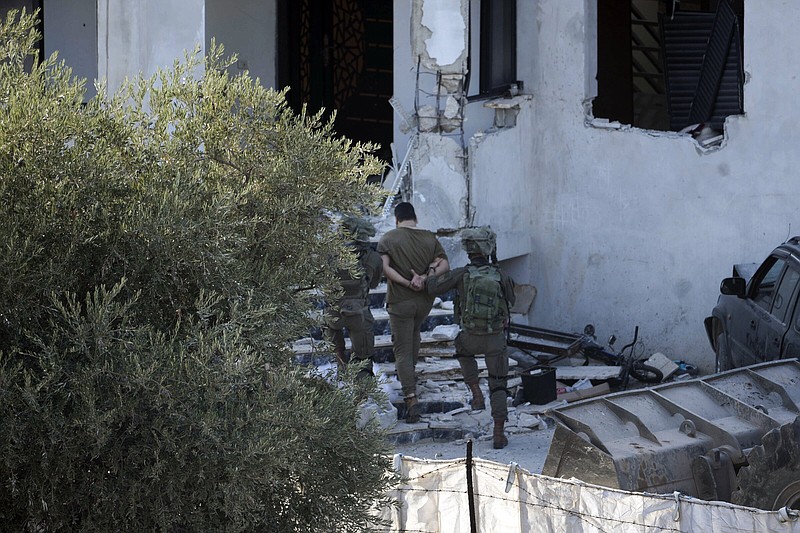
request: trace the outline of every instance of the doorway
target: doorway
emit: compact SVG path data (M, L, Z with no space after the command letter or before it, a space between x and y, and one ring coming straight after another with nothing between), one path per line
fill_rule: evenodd
M297 112L305 104L311 114L324 108L328 117L334 109L337 113L335 125L336 133L357 141L379 143L381 148L378 154L384 161L391 161L390 145L393 137L393 111L389 103L393 90L393 16L392 0L280 0L278 11L278 82L281 87L290 87L287 97L289 103Z

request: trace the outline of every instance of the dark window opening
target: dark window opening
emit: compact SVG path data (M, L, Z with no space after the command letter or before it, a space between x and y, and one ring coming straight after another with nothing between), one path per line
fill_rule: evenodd
M480 25L480 94L484 96L500 95L506 93L512 84L516 83L516 0L481 0Z
M669 131L687 131L697 135L707 135L711 132L721 133L726 116L743 114L743 71L742 67L744 0L597 0L597 96L593 102L593 115L640 128Z
M279 0L278 5L278 82L281 87L290 87L287 97L289 104L298 112L306 105L309 112L316 112L323 108L328 115L336 111L335 132L354 140L378 143L381 147L377 155L386 162L391 160L391 143L393 139L393 111L389 103L393 90L393 23L392 0Z

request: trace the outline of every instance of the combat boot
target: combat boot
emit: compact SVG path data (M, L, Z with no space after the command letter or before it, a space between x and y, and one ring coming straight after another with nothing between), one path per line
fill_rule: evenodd
M508 440L504 433L504 427L505 419L500 419L494 418L493 445L493 449L501 449L508 445Z
M419 422L420 418L421 410L416 394L412 394L404 397L406 408L405 423L414 423Z
M469 383L467 384L469 388L472 393L472 398L470 402L470 405L473 410L481 410L485 409L485 402L483 394L478 381L474 383Z

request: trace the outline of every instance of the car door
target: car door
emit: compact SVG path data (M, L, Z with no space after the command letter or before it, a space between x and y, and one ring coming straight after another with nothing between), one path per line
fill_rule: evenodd
M768 361L780 359L782 355L782 348L785 335L791 326L791 315L788 311L795 307L794 303L797 297L797 290L800 279L800 270L788 261L775 291L770 312L762 319L757 328L758 344L763 361Z
M761 361L765 342L764 337L759 341L758 329L760 323L769 319L773 301L781 275L786 265L786 260L776 255L770 255L759 268L748 284L746 293L744 298L736 299L729 310L728 337L732 361L735 367L747 366Z
M783 339L782 358L800 358L800 295L795 298L794 310L790 318L787 318L787 321L790 325Z

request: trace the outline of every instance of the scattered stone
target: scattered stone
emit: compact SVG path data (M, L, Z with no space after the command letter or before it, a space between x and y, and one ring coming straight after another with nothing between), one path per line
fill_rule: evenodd
M430 429L454 429L462 427L457 421L453 420L448 421L444 420L434 419L430 421L429 426Z
M450 411L446 414L452 417L459 414L471 411L472 410L468 407L463 407Z
M369 398L368 400L361 404L359 411L359 419L356 426L363 428L372 420L376 421L383 429L390 429L398 423L398 413L396 408L387 400L379 404L373 398Z
M517 425L522 428L541 429L546 429L546 423L539 416L523 413L518 414Z
M656 352L651 357L646 360L645 364L661 371L663 377L661 381L666 381L678 371L680 367L661 352Z
M454 340L458 334L460 327L456 324L452 324L448 325L438 325L432 330L431 335L434 339L449 340Z

